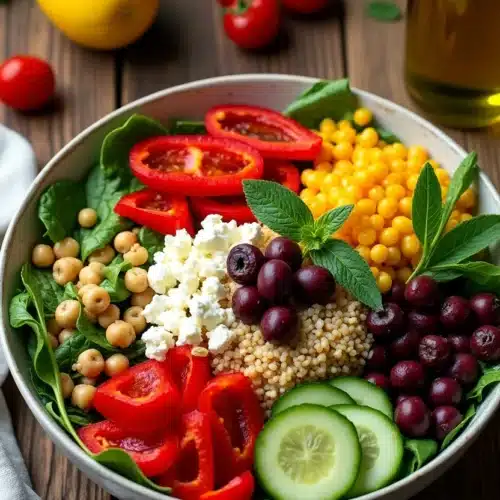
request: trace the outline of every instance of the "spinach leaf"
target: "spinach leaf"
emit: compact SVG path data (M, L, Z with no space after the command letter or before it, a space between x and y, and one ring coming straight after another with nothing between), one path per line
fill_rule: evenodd
M126 288L124 278L120 276L116 281L114 285L107 279L103 280L100 285L103 289L107 291L110 297L112 303L119 303L123 302L129 298L132 293Z
M431 439L411 439L405 441L404 447L406 448L401 470L401 477L405 477L415 472L437 455L438 450L438 446L437 442Z
M66 413L69 420L73 425L81 427L84 426L103 420L98 413L94 411L87 412L80 409L76 407L67 405L66 408ZM64 427L61 416L58 410L54 406L54 401L50 401L44 404L44 405L48 413L63 427Z
M102 144L100 158L100 163L106 178L117 177L126 182L130 182L132 175L129 166L129 155L130 151L135 144L150 137L166 135L168 131L163 125L152 119L142 115L134 114L121 126L110 132L105 138Z
M41 402L45 405L49 402L54 402L55 400L54 394L51 387L40 379L36 373L33 367L30 367L30 378L32 382L34 388Z
M101 327L94 324L89 320L83 312L83 307L81 307L80 313L77 322L76 326L79 333L83 335L87 340L99 347L98 349L108 353L118 352L118 349L113 347L106 339L105 332Z
M108 279L113 286L115 285L119 277L120 273L123 273L132 268L131 263L123 259L122 255L117 255L109 265L104 268L103 272L104 276Z
M85 207L85 196L80 183L67 180L63 180L55 183L45 190L40 199L38 207L38 215L46 230L45 235L49 237L54 243L59 241L72 234L77 224L77 216L79 211Z
M138 238L140 243L148 252L148 261L150 265L154 262L153 258L155 253L163 250L165 237L161 234L143 226L139 232Z
M28 309L32 302L30 294L25 291L19 293L12 298L9 307L9 315L10 325L14 328L19 329L25 326L27 326L33 329L38 328L40 326Z
M57 307L62 301L66 299L64 287L57 284L54 279L51 271L32 268L31 273L32 279L37 282L37 287L40 291L46 317L52 317L54 314Z
M462 273L458 271L448 270L436 268L431 268L422 273L425 275L431 276L435 281L440 282L446 282L454 280L461 277Z
M488 367L485 369L483 374L477 382L473 389L467 394L467 400L476 400L479 404L483 399L483 392L487 389L493 384L500 382L500 364L492 367Z
M474 405L471 405L467 410L463 418L462 422L449 433L444 439L441 444L440 451L444 450L448 446L454 441L470 422L474 417L476 413L476 409Z
M104 272L105 280L99 285L108 292L113 303L117 303L122 302L130 296L130 293L125 285L124 278L120 274L125 272L133 266L128 262L123 260L123 256L118 255L109 265L105 267Z
M78 356L87 349L101 347L91 341L83 334L81 332L75 331L72 337L71 337L63 343L59 345L55 351L55 358L61 372L70 372L74 363L76 363ZM108 352L105 349L104 352Z
M178 120L174 120L169 128L170 128L170 135L204 135L207 133L204 122L202 121Z

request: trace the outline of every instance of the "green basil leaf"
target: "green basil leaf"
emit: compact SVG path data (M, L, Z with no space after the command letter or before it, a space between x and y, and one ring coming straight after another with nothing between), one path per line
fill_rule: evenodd
M463 418L462 422L449 433L444 439L441 444L440 451L444 450L447 447L451 444L465 428L470 422L474 417L476 413L476 409L474 405L471 405L467 410Z
M393 1L381 0L371 0L367 5L367 12L368 16L379 21L395 21L399 20L402 16L401 10L397 4Z
M438 450L438 446L437 442L431 439L411 439L405 441L404 445L405 449L405 455L401 472L401 477L405 477L415 472L437 455Z
M344 205L331 210L320 216L314 223L314 230L319 233L318 236L321 237L323 242L326 242L332 235L334 233L340 229L344 223L349 217L355 205Z
M38 215L46 230L45 234L55 243L72 234L74 229L77 225L77 220L78 212L86 206L85 196L80 183L67 180L55 182L41 195L38 207Z
M430 250L430 246L435 237L438 232L442 214L441 193L440 185L436 175L431 165L427 162L420 173L414 193L412 205L412 218L414 230L422 245L423 249L423 254L422 259L425 260Z
M443 266L437 266L429 270L430 272L441 271L447 271L455 272L484 287L491 292L500 292L500 267L486 262L468 262L460 264L455 264Z
M153 258L155 253L163 250L164 244L165 236L148 228L144 226L142 226L139 232L138 238L140 243L148 252L148 260L149 264L154 263Z
M135 114L130 117L123 125L115 129L106 135L102 144L100 158L100 163L104 173L107 178L114 177L118 177L124 182L130 181L132 175L129 166L129 155L130 151L135 144L150 137L167 135L168 131L162 124L146 116Z
M244 180L243 187L248 205L257 219L274 231L285 237L289 238L297 242L301 240L303 227L308 225L313 226L314 222L313 216L308 208L305 204L297 195L287 188L277 183L271 181L255 180Z
M170 135L204 135L207 133L204 122L202 121L178 120L174 120L170 126Z
M315 250L311 251L311 258L315 264L327 268L335 278L337 282L353 295L356 299L372 309L379 310L382 308L382 297L372 273L366 261L349 245L341 240L332 239L326 243L320 250Z
M467 400L474 400L479 403L483 401L483 394L486 389L489 389L492 384L497 384L500 380L500 364L493 367L489 367L485 369L483 374L472 389L471 389L467 395Z
M441 237L434 249L427 266L440 266L459 263L473 256L483 249L500 239L500 215L480 215L469 220L460 223L453 229Z

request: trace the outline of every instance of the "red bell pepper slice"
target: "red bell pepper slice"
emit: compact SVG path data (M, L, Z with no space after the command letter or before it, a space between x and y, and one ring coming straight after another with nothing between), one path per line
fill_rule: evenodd
M119 215L132 220L136 223L150 228L163 234L174 234L179 229L186 229L192 236L194 233L193 223L188 204L185 197L161 193L148 189L144 189L139 191L123 196L115 206L114 211Z
M200 197L191 198L191 203L192 209L197 218L203 219L210 214L220 214L226 222L234 219L239 224L254 222L257 220L248 206L244 197L216 197L212 198ZM293 164L283 161L269 161L265 163L264 175L264 179L274 181L281 184L296 193L300 191L300 172Z
M187 345L173 348L168 351L166 361L169 370L181 394L182 402L182 412L185 413L195 410L198 404L198 399L200 394L211 377L211 370L208 357L203 357L192 355L192 347Z
M147 432L157 429L163 429L171 424L175 423L180 415L181 398L179 392L168 371L166 365L154 360L149 360L130 368L121 374L110 379L98 387L93 400L94 408L105 417L125 429Z
M251 500L255 486L255 481L250 471L247 471L233 479L222 488L214 491L211 491L201 495L200 500Z
M209 134L215 137L228 138L239 140L258 150L265 159L302 160L314 160L321 151L322 140L319 136L292 119L287 117L276 111L261 107L240 105L224 105L211 108L205 116L205 125Z
M233 478L247 470L251 469L253 462L253 454L256 439L264 424L264 414L249 378L239 372L220 375L211 380L200 395L199 402L199 409L209 414L211 418L214 446L216 484L221 485L225 484Z
M202 412L196 410L183 416L182 421L183 431L178 458L173 466L164 474L157 478L158 485L172 487L172 495L183 500L199 500L202 494L214 489L214 463L210 417Z
M241 194L243 190L241 181L245 179L260 179L263 174L263 159L258 151L243 143L234 140L217 138L206 136L188 135L190 136L165 136L148 139L135 145L130 152L130 166L135 176L146 185L158 191L173 193L186 196L219 196Z
M156 431L148 434L135 434L125 430L110 421L106 420L83 427L78 430L78 435L88 449L93 453L99 453L111 448L119 448L128 453L147 478L160 475L170 468L177 457L179 446L179 438L175 433L167 431L160 432Z

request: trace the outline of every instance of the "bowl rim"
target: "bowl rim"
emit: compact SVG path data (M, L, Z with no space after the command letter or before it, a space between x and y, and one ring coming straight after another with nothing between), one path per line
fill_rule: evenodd
M3 243L0 256L0 302L0 344L15 382L30 410L57 446L64 450L64 455L71 458L78 468L80 462L95 475L103 477L138 495L159 500L173 498L140 485L96 462L82 450L46 412L37 398L33 395L25 382L8 346L6 330L10 328L6 304L8 292L5 288L4 274L15 228L26 209L31 199L52 169L79 144L84 141L99 128L129 111L172 94L192 90L200 90L230 83L277 83L290 82L311 85L322 79L289 74L277 74L273 73L259 74L246 74L222 76L193 81L164 89L135 100L107 114L80 132L51 158L36 177L16 214L9 225ZM459 456L460 449L471 443L481 432L500 405L500 398L496 398L482 413L477 416L473 427L468 426L452 444L444 450L430 462L414 473L377 491L359 497L360 500L375 500L381 496L392 493L431 473L434 469L451 465L455 454ZM404 107L378 95L352 87L353 92L360 97L366 97L389 109L404 115L428 130L440 140L443 141L461 157L465 157L466 151L450 137L424 118ZM500 196L491 181L485 173L481 172L481 181L488 192L500 203Z

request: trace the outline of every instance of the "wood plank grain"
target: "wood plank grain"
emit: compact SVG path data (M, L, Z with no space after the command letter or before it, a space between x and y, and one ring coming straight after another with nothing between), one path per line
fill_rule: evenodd
M55 70L58 90L58 99L51 108L42 112L26 115L16 113L0 105L0 122L22 133L32 142L40 166L44 165L58 150L80 131L114 108L115 100L115 67L113 55L89 52L74 45L50 25L48 21L31 0L16 0L0 8L0 60L19 53L32 54L48 60ZM23 401L12 380L8 380L3 389L10 407L14 426L21 450L32 478L33 486L43 500L109 500L109 495L94 484L56 450Z

